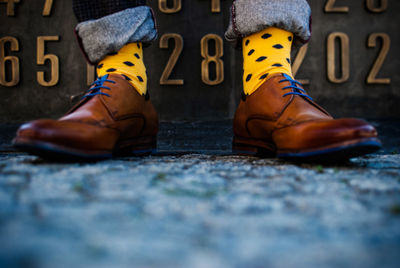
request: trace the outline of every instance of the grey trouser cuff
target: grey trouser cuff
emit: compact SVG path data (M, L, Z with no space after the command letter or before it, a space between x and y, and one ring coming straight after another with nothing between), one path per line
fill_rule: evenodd
M106 16L96 20L90 20L79 23L75 29L81 48L89 62L93 64L98 62L104 58L108 53L117 52L127 43L138 42L148 43L157 38L157 31L151 8L147 6L138 6L140 7L131 8Z
M233 2L231 9L231 17L228 29L225 34L225 38L236 46L240 48L242 38L272 26L291 32L295 35L295 45L300 45L306 43L311 37L311 10L306 0L237 0Z

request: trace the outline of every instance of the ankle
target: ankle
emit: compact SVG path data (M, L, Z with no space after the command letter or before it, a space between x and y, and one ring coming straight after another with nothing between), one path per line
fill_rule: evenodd
M283 73L293 77L291 69L291 64L290 55L293 38L293 34L287 31L273 27L269 27L269 28L251 35L243 39L243 63L244 73L243 82L245 94L250 95L266 81L271 74Z
M97 67L97 72L98 76L102 76L108 74L120 74L137 90L139 94L144 95L147 93L147 79L146 68L143 61L143 51L141 43L129 43L123 47L117 52L109 55L102 60Z

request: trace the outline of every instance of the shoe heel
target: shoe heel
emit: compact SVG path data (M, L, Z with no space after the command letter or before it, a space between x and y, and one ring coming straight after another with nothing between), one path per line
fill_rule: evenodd
M274 145L261 140L258 140L238 137L234 137L232 145L232 151L234 154L246 156L272 157L276 156Z
M149 137L151 138L146 138L138 139L134 140L134 143L129 144L129 142L125 141L123 147L121 145L114 153L115 156L146 156L154 154L157 152L157 143L156 138Z
M131 151L131 155L136 156L147 156L155 154L157 151L156 146L155 146L151 148L141 149L135 149Z

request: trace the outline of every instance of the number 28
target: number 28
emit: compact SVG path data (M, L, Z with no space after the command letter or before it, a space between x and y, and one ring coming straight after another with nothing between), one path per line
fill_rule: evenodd
M387 9L388 5L388 0L380 0L378 6L375 5L376 0L366 0L366 6L368 10L374 13L379 13L383 12ZM342 7L335 6L336 2L336 0L327 0L326 5L325 3L324 11L327 13L348 13L349 11L349 7L347 6L340 6Z

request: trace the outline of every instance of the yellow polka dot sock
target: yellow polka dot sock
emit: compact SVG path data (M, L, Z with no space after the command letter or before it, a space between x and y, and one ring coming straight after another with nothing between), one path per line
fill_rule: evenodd
M139 43L130 43L121 48L117 53L111 53L102 60L97 66L97 73L99 77L108 74L120 74L124 76L126 80L130 82L133 87L142 95L146 95L147 91L147 81L146 68L143 61L143 51L142 44L138 42Z
M244 93L248 95L252 94L255 90L261 86L270 75L278 73L284 73L292 77L291 64L290 56L293 37L293 33L274 27L270 27L264 30L243 38L243 63L244 73L243 77Z

